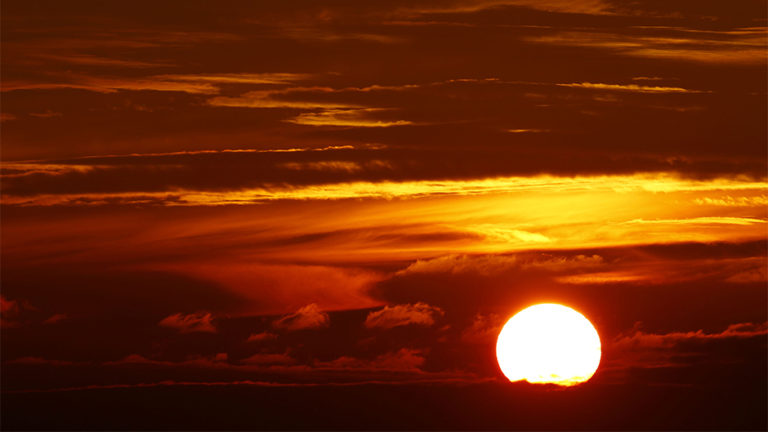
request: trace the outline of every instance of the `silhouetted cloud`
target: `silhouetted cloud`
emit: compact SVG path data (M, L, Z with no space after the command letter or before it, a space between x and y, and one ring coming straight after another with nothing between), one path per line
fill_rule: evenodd
M425 362L425 358L420 350L404 348L394 352L383 354L373 359L368 360L344 356L327 362L316 362L314 366L321 369L342 370L357 370L396 371L421 372L421 367Z
M183 333L200 332L215 333L216 329L212 322L212 314L208 312L199 312L197 313L185 314L179 313L171 315L162 319L158 324L159 326L173 328Z

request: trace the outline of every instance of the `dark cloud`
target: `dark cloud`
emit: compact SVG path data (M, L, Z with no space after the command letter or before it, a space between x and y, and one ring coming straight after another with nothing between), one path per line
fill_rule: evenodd
M185 315L180 313L174 314L164 318L158 323L159 326L171 328L175 329L182 333L203 332L215 333L216 329L212 322L212 315L208 312L198 312L200 313L188 314Z

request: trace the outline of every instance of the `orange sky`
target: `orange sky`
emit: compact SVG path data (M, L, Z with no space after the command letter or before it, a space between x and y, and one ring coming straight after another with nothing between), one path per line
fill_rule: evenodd
M648 382L687 386L726 364L752 368L766 356L766 256L768 187L766 141L766 5L760 1L473 0L232 2L5 1L2 5L2 166L2 357L4 390L16 391L177 381L225 383L246 380L284 385L389 382L482 383L501 379L490 350L501 323L519 309L536 301L562 301L584 312L603 338L604 362L594 380L606 385Z

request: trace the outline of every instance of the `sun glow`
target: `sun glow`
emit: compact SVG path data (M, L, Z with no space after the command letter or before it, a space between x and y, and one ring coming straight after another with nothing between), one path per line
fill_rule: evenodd
M524 309L509 319L500 332L497 343L497 359L503 373L511 382L523 380L533 383L551 383L566 386L578 384L589 380L597 370L601 356L601 345L599 336L593 325L580 313L568 307L557 304L538 304Z

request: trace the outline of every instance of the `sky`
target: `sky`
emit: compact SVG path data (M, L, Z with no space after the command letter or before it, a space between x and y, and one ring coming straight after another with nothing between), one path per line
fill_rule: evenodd
M0 203L0 371L4 429L765 429L768 425L768 261L767 7L764 1L556 0L133 1L2 1ZM603 346L600 367L590 382L567 389L507 381L499 370L494 349L500 326L517 311L542 301L565 304L583 313L597 329Z

